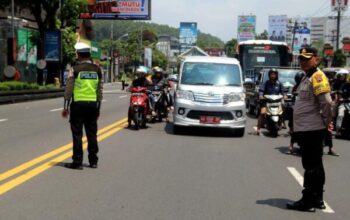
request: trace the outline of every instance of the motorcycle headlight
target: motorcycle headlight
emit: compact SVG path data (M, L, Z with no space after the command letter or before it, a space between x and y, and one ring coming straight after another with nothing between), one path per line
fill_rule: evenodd
M176 93L177 98L181 99L185 99L189 100L194 101L194 96L193 92L189 91L181 90L177 90Z
M227 101L226 100L227 103L240 101L244 101L245 99L245 93L231 93L227 95L226 94L226 99Z

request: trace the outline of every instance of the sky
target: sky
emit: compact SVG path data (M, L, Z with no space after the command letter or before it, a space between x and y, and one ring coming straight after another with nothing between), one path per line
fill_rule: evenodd
M198 28L201 32L208 33L218 37L225 42L237 37L237 21L238 15L248 15L252 14L257 16L257 23L256 32L260 33L268 29L268 15L286 15L289 17L302 17L309 16L314 17L333 16L337 14L331 11L331 0L151 0L152 4L152 22L160 24L166 24L173 27L179 27L179 22L198 22ZM350 17L350 9L343 14Z

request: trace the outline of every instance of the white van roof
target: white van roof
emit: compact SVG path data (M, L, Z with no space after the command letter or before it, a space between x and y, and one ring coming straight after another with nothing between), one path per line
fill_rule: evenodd
M201 56L189 56L185 58L184 62L200 62L215 63L232 64L240 65L238 60L234 58L220 57L219 57Z

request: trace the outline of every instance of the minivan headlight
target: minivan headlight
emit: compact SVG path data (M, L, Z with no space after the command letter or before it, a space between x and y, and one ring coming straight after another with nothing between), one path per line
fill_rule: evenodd
M182 99L192 100L192 101L194 100L194 96L193 92L184 90L177 90L176 92L177 98Z
M227 95L227 103L240 101L244 101L245 99L245 93L231 93Z

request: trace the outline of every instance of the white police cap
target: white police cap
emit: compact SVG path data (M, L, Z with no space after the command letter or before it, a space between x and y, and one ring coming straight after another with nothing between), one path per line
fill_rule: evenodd
M74 47L76 51L76 52L81 53L89 53L91 52L91 48L90 45L87 44L82 42L77 42Z

